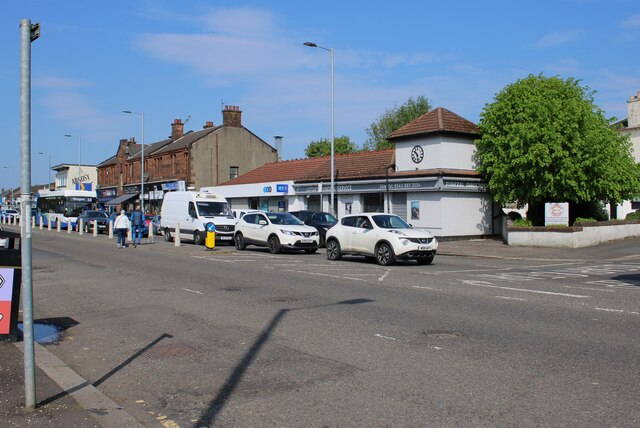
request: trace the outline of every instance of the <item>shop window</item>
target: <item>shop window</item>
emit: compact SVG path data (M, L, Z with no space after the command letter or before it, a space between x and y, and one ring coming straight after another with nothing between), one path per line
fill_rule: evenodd
M363 196L363 202L364 212L384 212L384 194L380 193L365 193Z

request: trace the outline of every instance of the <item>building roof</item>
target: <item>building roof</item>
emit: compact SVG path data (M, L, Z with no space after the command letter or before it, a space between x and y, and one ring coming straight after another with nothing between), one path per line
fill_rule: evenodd
M395 162L395 149L377 151L364 151L351 154L336 155L334 159L334 177L335 181L384 178L396 178L414 176L450 175L455 176L480 177L480 174L473 170L439 169L408 171L395 171L393 167ZM279 181L314 182L323 181L327 182L331 180L330 173L331 156L320 157L292 160L270 163L241 175L236 178L220 184L225 185L253 184L257 183Z
M480 135L480 130L476 124L444 108L439 107L419 117L393 132L387 138L389 140L428 134L439 133L452 133L470 135Z

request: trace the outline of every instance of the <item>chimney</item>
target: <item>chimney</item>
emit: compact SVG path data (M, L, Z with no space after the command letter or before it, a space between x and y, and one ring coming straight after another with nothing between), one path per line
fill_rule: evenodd
M203 127L203 129L206 129L214 127L214 123L211 121L207 121Z
M184 135L184 125L180 119L174 119L174 121L171 126L172 126L172 131L170 136L171 140L176 140L180 138Z
M279 163L282 159L282 136L275 136L274 138L275 142L275 146L277 153L277 160Z
M223 112L223 125L231 127L242 127L241 117L242 113L238 106L225 106Z
M630 128L640 126L640 91L635 96L631 96L629 100L627 101L628 105L628 127Z

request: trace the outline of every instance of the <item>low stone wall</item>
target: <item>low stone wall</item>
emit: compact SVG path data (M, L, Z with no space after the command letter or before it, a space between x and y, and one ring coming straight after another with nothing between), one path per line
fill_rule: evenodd
M623 221L615 221L584 223L577 223L570 227L516 227L510 225L506 227L506 243L511 246L525 246L567 248L578 248L596 245L604 242L624 239L634 237L640 237L640 221L634 220L627 220Z

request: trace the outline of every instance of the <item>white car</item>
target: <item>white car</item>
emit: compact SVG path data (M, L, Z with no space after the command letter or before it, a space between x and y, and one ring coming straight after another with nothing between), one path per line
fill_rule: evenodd
M315 253L319 246L319 234L315 228L307 225L289 213L283 212L271 212L253 211L245 214L236 224L234 237L236 248L243 251L249 245L266 246L273 255L285 250L303 250L308 253Z
M337 224L327 231L326 240L326 251L328 260L339 260L343 254L355 254L373 258L381 265L390 265L399 259L408 260L415 260L419 264L431 264L434 258L438 247L437 239L427 230L414 229L397 215L378 213L364 213L345 216Z

